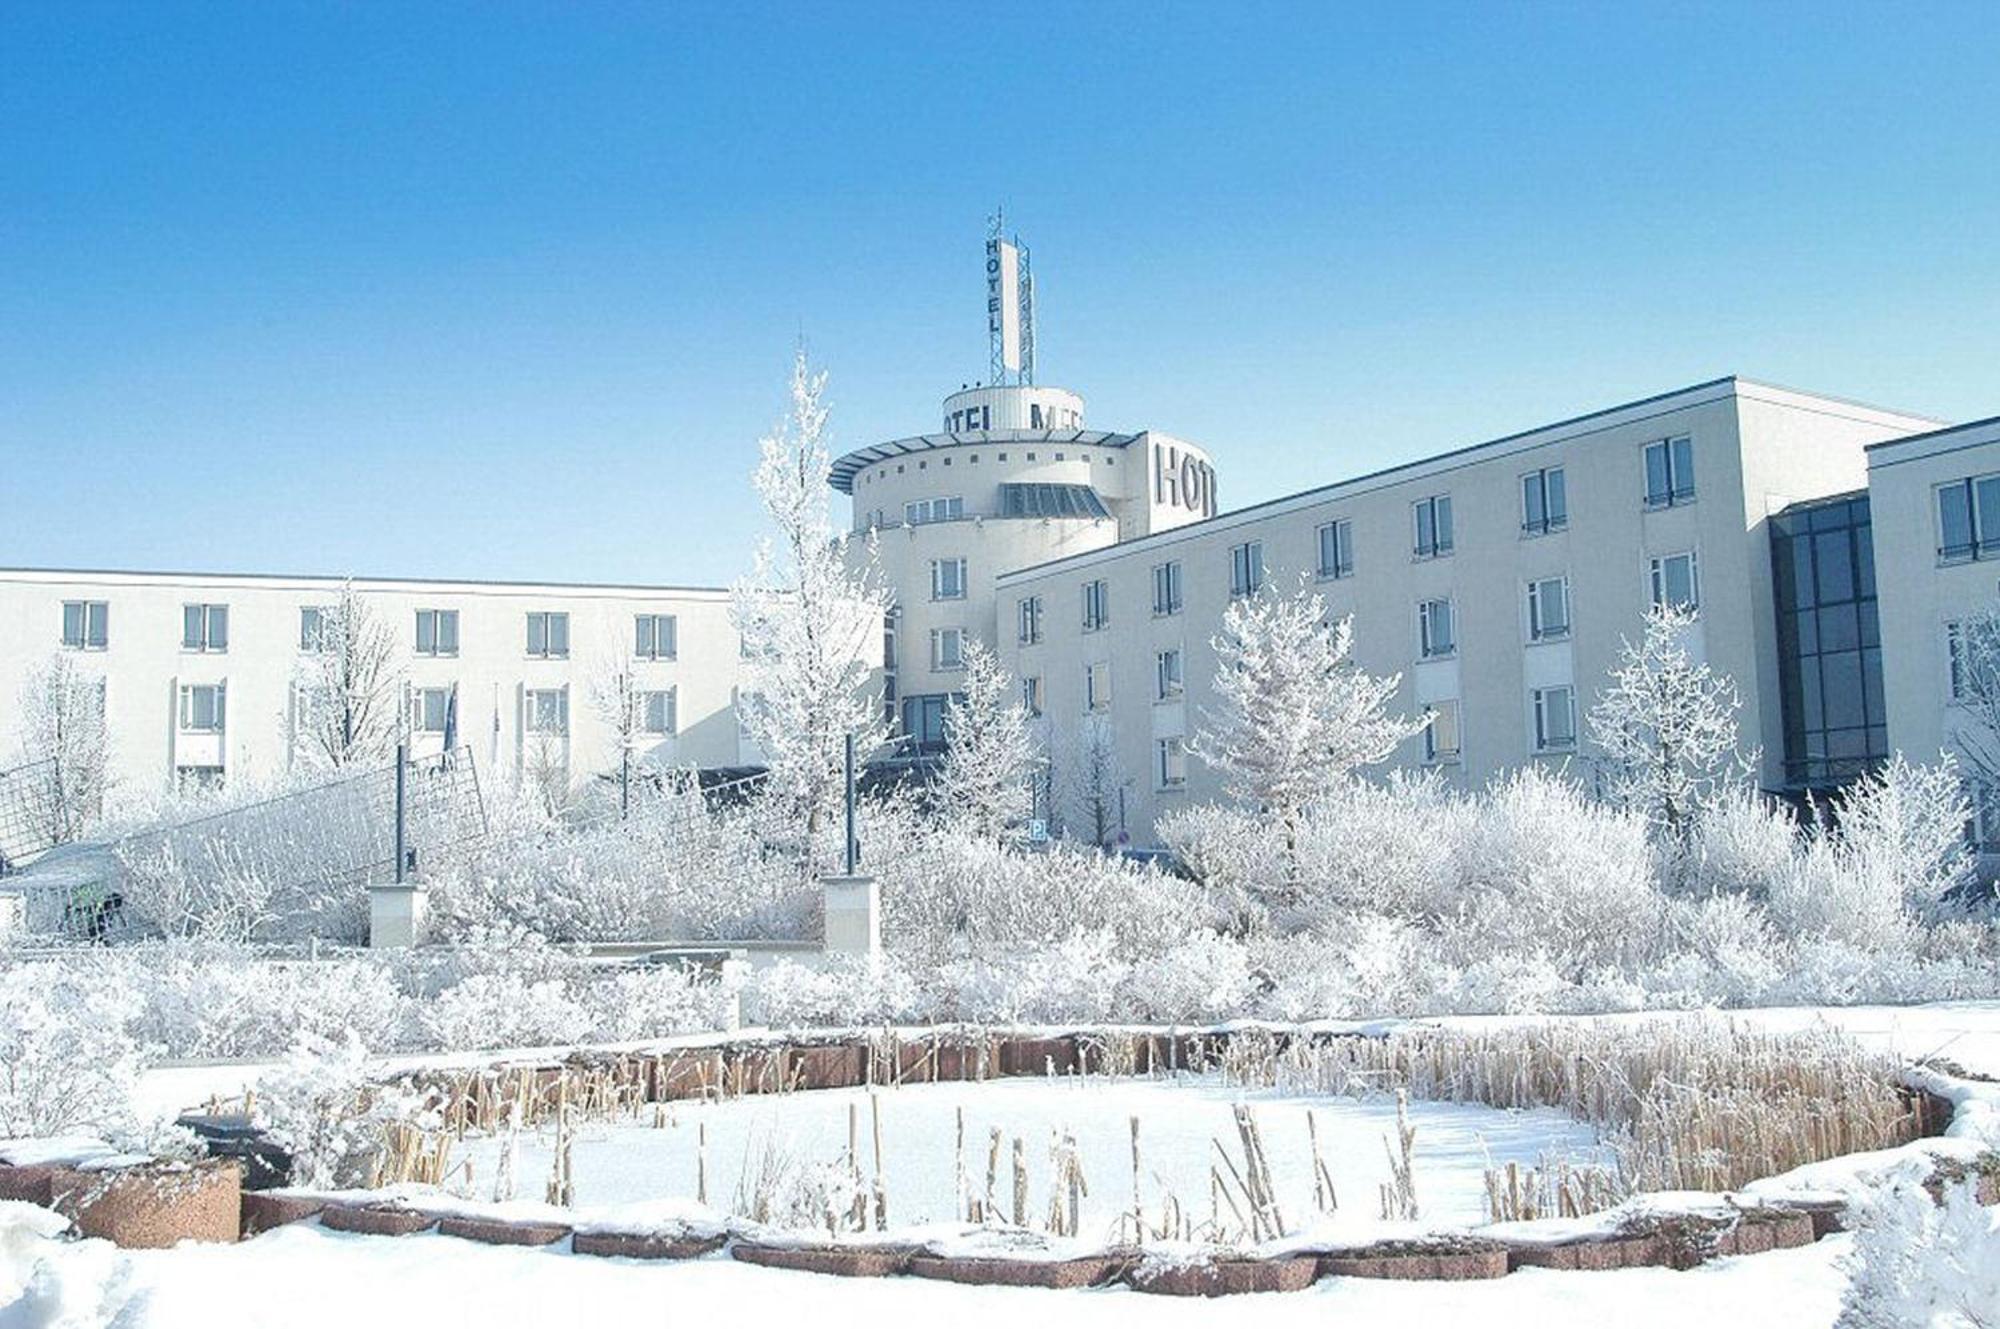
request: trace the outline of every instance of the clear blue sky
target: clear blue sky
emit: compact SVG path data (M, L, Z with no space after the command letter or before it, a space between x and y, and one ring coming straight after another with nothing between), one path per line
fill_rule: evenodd
M740 572L758 519L745 477L800 332L831 374L836 449L935 427L939 396L985 371L980 252L984 216L1000 201L1036 253L1043 379L1083 391L1094 426L1174 431L1213 450L1227 507L1732 371L1956 419L2000 413L2000 6L1718 5L789 5L23 4L0 1L0 564L723 583Z

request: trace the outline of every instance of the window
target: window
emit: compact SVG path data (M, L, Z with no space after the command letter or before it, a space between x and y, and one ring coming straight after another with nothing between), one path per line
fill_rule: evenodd
M1084 583L1082 590L1082 622L1084 631L1098 631L1108 624L1108 584L1103 578Z
M1991 557L2000 552L2000 475L1967 478L1940 486L1936 489L1939 526L1938 558L1946 563Z
M961 558L930 561L931 585L931 600L936 601L964 599L966 594L966 560Z
M1317 576L1323 579L1345 578L1353 575L1353 543L1350 520L1338 520L1320 525L1317 530L1318 548Z
M964 635L963 629L954 627L931 630L931 666L933 670L956 670L964 667L963 654Z
M566 658L569 653L569 615L565 612L531 612L526 615L527 633L527 655L538 658Z
M1109 667L1107 662L1095 662L1086 665L1085 680L1085 709L1091 711L1100 711L1108 708L1111 700Z
M67 601L62 604L62 646L75 649L102 650L106 648L108 636L108 603L103 601Z
M1425 705L1422 712L1427 721L1424 731L1424 758L1426 762L1441 763L1457 761L1461 755L1461 739L1459 717L1459 703L1455 700L1439 700Z
M905 522L910 525L925 524L961 519L964 514L963 497L947 497L913 501L905 503Z
M1450 657L1455 651L1453 608L1450 599L1433 599L1421 602L1419 606L1420 654L1423 659Z
M322 607L302 606L301 613L300 650L305 653L314 654L330 653L331 645L327 638L328 610Z
M1650 565L1651 600L1654 607L1674 607L1696 612L1699 605L1698 567L1695 553L1691 551L1653 559Z
M208 685L185 685L180 688L180 730L190 733L210 733L221 732L225 726L226 694L224 684Z
M183 651L218 653L227 651L229 606L218 604L189 604L184 606Z
M568 693L566 688L551 689L531 689L524 693L524 722L527 733L548 736L560 736L568 734Z
M1021 680L1021 704L1030 718L1042 717L1044 704L1042 681L1041 676L1024 676Z
M1176 699L1182 696L1184 691L1182 653L1179 648L1168 648L1156 654L1156 698L1162 701Z
M459 649L459 610L424 609L415 611L415 648L417 654L428 656L456 656Z
M945 739L944 725L947 706L952 699L943 693L904 697L902 704L902 731L918 752L935 752L942 749Z
M1231 597L1240 598L1256 594L1262 585L1264 576L1262 545L1260 541L1250 541L1230 548Z
M451 690L447 688L425 688L415 691L412 699L413 723L416 730L421 733L441 735L447 731L451 707Z
M1042 601L1039 595L1021 598L1018 602L1018 624L1017 638L1020 644L1036 644L1042 640Z
M1413 505L1415 532L1414 555L1419 558L1432 558L1451 552L1453 545L1451 502L1449 496L1433 496L1421 500Z
M1535 751L1540 752L1567 751L1576 747L1576 731L1573 687L1567 685L1533 689L1532 700Z
M1567 638L1571 630L1566 577L1556 577L1533 581L1528 584L1528 634L1530 642L1543 642Z
M1672 506L1692 501L1695 496L1695 485L1691 438L1683 436L1658 441L1647 445L1644 454L1646 505L1654 508Z
M642 733L653 736L667 736L677 733L677 688L660 689L640 693L640 716Z
M1525 534L1538 535L1565 529L1567 518L1565 477L1562 468L1556 467L1534 471L1522 477L1523 510L1522 529Z
M674 660L677 656L677 617L669 614L640 614L635 616L635 658L652 660Z
M1184 740L1178 736L1155 740L1156 756L1155 771L1157 787L1162 790L1178 789L1186 784L1186 750Z
M1178 561L1170 561L1152 566L1153 590L1153 611L1156 616L1171 616L1179 613L1183 610L1182 568Z

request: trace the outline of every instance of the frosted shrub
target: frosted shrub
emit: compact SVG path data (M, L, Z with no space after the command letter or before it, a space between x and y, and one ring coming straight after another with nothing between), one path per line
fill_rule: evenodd
M819 969L785 959L752 978L746 996L750 1017L779 1028L837 1024L886 1024L925 1018L931 1013L930 1003L921 998L911 976L891 958L838 957Z
M1091 1022L1114 1019L1120 1011L1119 995L1129 968L1116 955L1116 941L1108 931L1074 933L1051 947L1020 948L973 955L941 974L949 1003L946 1017L985 1023Z
M1971 1181L1949 1187L1938 1204L1915 1179L1906 1179L1881 1195L1862 1215L1846 1266L1851 1277L1836 1329L1983 1329L2000 1325L2000 1211L1980 1207Z
M1259 984L1251 970L1249 952L1242 942L1205 930L1192 932L1182 944L1134 963L1126 981L1130 1000L1125 1004L1133 1016L1157 1022L1182 1023L1209 1022L1232 1018L1251 1008Z
M1700 899L1671 901L1667 907L1668 931L1676 958L1703 972L1698 1000L1679 1004L1749 1004L1759 1001L1781 974L1783 965L1765 910L1744 895L1718 894Z
M1781 805L1750 790L1733 790L1705 807L1696 822L1689 851L1688 885L1696 895L1741 894L1761 898L1786 870L1799 848L1800 832L1790 813Z
M670 965L655 965L621 971L612 977L584 985L580 995L595 1038L612 1041L630 1041L733 1026L734 997L742 979L739 973L726 973L721 982L706 981L690 970Z
M349 1029L339 1041L301 1033L282 1066L258 1079L253 1098L256 1122L292 1157L292 1185L322 1189L370 1185L369 1167L381 1145L381 1121L365 1108L372 1095L365 1050L355 1032Z
M1539 956L1571 982L1596 967L1627 966L1651 954L1658 935L1660 896L1650 874L1645 822L1637 816L1593 802L1570 782L1530 766L1492 786L1475 816L1462 821L1455 873L1461 898L1458 916L1440 922L1446 955L1456 963L1471 964L1492 956Z
M0 968L0 1091L0 1137L32 1137L72 1132L121 1133L132 1125L130 1098L149 1056L127 1029L139 1008L129 989L98 990L77 972L49 963Z
M475 974L443 990L422 1011L423 1026L436 1047L461 1049L543 1046L581 1041L592 1033L592 1016L559 979L531 981L513 973Z
M1234 932L1245 933L1264 931L1272 924L1266 905L1266 884L1280 879L1287 870L1283 847L1275 838L1264 833L1253 815L1236 807L1201 805L1173 810L1162 819L1158 829L1162 842L1205 887L1213 908ZM1325 880L1310 867L1302 867L1302 874L1308 882ZM1312 843L1311 826L1301 832L1301 841ZM1311 849L1301 848L1302 857L1309 855Z
M488 840L438 864L431 883L434 934L454 941L497 926L530 930L560 941L627 940L704 940L810 936L817 926L817 895L799 868L773 843L781 837L762 808L708 809L699 793L672 783L664 793L649 791L633 800L631 815L580 826L564 824L536 811L533 800L505 799Z
M1059 843L1044 853L1029 853L963 837L944 835L912 854L882 854L871 848L871 859L880 880L886 946L916 968L945 963L961 954L1063 944L1084 933L1105 934L1121 955L1163 952L1185 936L1190 926L1210 917L1199 887L1169 874L1089 849Z
M1860 778L1836 797L1834 810L1840 842L1852 858L1856 869L1876 879L1882 892L1899 892L1904 910L1913 918L1928 918L1942 912L1946 897L1969 881L1973 862L1963 834L1972 810L1949 755L1937 766L1914 765L1898 755L1879 771Z

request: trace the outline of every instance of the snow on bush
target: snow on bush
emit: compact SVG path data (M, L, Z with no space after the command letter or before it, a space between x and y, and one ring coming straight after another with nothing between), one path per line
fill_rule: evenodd
M0 1068L0 1137L36 1137L78 1132L119 1135L131 1128L130 1097L148 1057L130 1029L140 1005L130 991L98 991L84 975L59 965L0 969Z
M253 1093L254 1119L292 1157L292 1184L317 1189L369 1186L371 1166L382 1143L382 1121L393 1112L378 1116L368 1107L375 1091L366 1064L367 1052L353 1029L339 1041L302 1032L282 1066L258 1079Z
M1937 1202L1916 1178L1908 1178L1886 1190L1862 1212L1847 1265L1851 1278L1836 1329L1982 1329L2000 1325L2000 1212L1980 1206L1971 1180L1948 1187Z

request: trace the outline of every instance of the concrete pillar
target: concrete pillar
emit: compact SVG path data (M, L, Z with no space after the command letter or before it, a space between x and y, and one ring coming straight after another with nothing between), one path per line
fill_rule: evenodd
M374 883L369 886L370 910L369 945L372 949L405 948L421 944L426 939L426 894L423 889L409 884Z
M875 877L863 876L823 876L824 950L829 955L879 956L881 951L881 928L879 888Z

